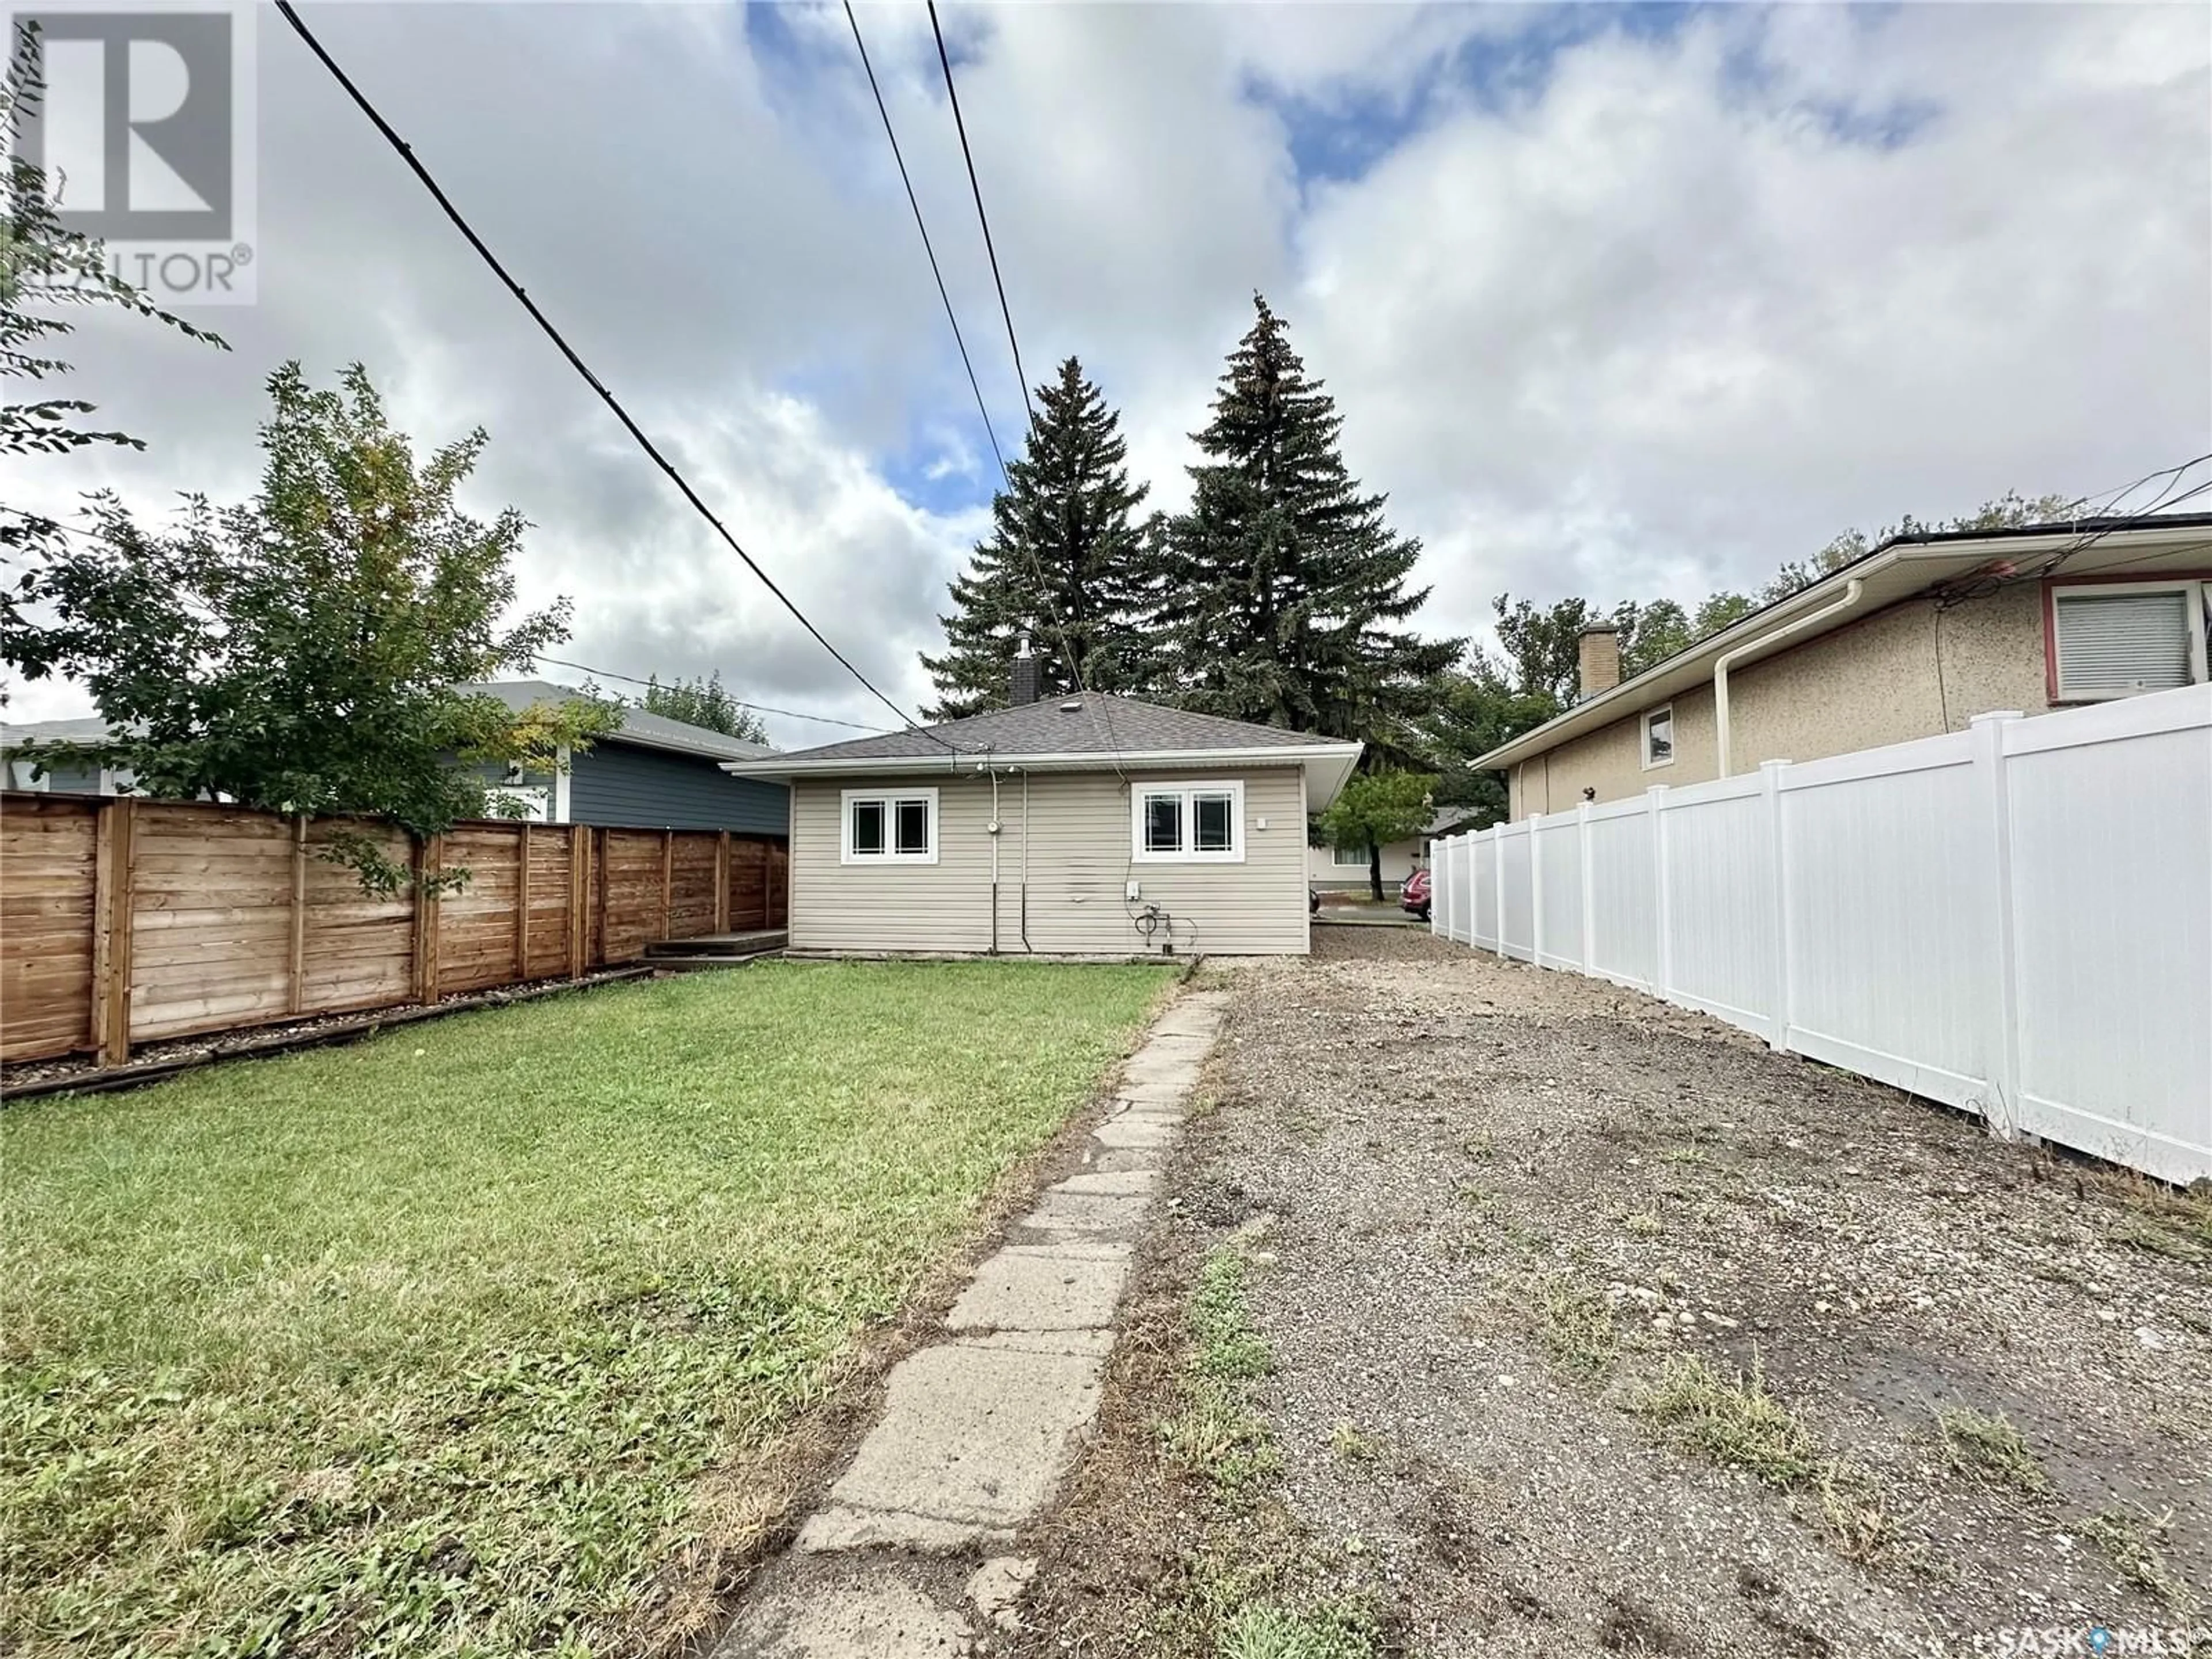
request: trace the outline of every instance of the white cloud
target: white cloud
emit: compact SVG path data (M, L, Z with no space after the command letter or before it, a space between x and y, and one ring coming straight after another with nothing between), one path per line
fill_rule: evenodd
M2179 7L1722 8L1658 31L1641 14L1355 6L948 8L968 125L1031 380L1073 351L1124 411L1134 473L1173 507L1222 362L1264 288L1341 403L1351 462L1427 548L1435 632L1479 626L1496 591L1614 598L1751 582L1846 526L1963 510L1998 492L2103 486L2212 446L2212 77L2200 15ZM316 25L530 288L781 581L884 689L911 706L927 693L914 660L981 512L943 514L948 478L988 477L960 369L839 10L572 5L544 9L357 5L325 10ZM477 497L532 519L525 592L577 599L576 659L627 673L720 672L739 695L869 720L871 704L693 518L298 47L271 24L263 33L261 307L215 317L234 355L102 322L72 342L76 385L153 448L26 469L7 498L52 501L108 481L153 509L184 487L234 495L252 483L261 377L288 355L321 374L362 357L425 446L481 422L493 435ZM913 8L863 7L866 31L1002 440L1018 441L1018 401L926 20ZM1350 140L1351 177L1301 177L1297 158L1330 137ZM10 714L76 712L70 693L30 687Z

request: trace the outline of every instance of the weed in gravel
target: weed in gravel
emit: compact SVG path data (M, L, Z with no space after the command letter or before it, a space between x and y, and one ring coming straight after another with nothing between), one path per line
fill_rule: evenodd
M1663 1223L1656 1212L1645 1211L1630 1213L1623 1218L1622 1225L1625 1231L1636 1237L1651 1237L1659 1236L1664 1230Z
M1243 1291L1249 1262L1241 1250L1225 1246L1211 1253L1201 1267L1189 1315L1189 1329L1195 1348L1193 1364L1203 1374L1230 1380L1248 1379L1265 1375L1272 1369L1272 1356L1247 1310Z
M1602 1294L1563 1284L1547 1295L1539 1310L1538 1334L1543 1346L1562 1370L1588 1380L1602 1380L1611 1370L1619 1355L1620 1340L1611 1304Z
M1638 1403L1642 1414L1669 1428L1684 1449L1723 1466L1745 1469L1769 1485L1784 1488L1813 1477L1820 1468L1810 1437L1793 1413L1765 1389L1762 1371L1755 1359L1751 1373L1729 1379L1701 1356L1680 1358Z
M1936 1420L1948 1461L1956 1472L1993 1482L2010 1484L2034 1492L2049 1489L2049 1479L2018 1429L2001 1413L1990 1415L1966 1407L1950 1407L1938 1409Z
M2128 1249L2173 1260L2192 1261L2201 1259L2205 1252L2181 1233L2160 1220L2142 1213L2130 1213L2111 1230L2109 1236L2112 1242Z
M1334 1425L1331 1437L1332 1448L1338 1458L1349 1462L1364 1462L1372 1460L1378 1449L1376 1443L1349 1420L1340 1420Z
M1898 1546L1898 1531L1871 1480L1861 1469L1842 1458L1831 1458L1819 1470L1816 1484L1821 1527L1836 1552L1846 1560L1869 1566L1891 1555Z
M2110 1508L2088 1519L2082 1532L2111 1558L2124 1580L2152 1595L2185 1619L2194 1615L2197 1598L2167 1565L2158 1545L2172 1525L2172 1510L2154 1513L2139 1505Z
M1376 1651L1377 1626L1371 1608L1362 1601L1331 1601L1301 1611L1271 1601L1243 1607L1226 1617L1219 1626L1217 1650L1220 1659L1366 1659Z
M1187 1320L1193 1346L1184 1384L1182 1409L1158 1426L1170 1457L1209 1481L1225 1501L1247 1502L1258 1485L1281 1467L1271 1431L1249 1402L1249 1382L1272 1369L1272 1356L1249 1316L1243 1295L1247 1259L1235 1246L1223 1246L1209 1255L1201 1267Z

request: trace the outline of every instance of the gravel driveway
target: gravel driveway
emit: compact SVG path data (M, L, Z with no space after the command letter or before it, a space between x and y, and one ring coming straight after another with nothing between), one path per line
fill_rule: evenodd
M1246 1645L1253 1652L1474 1654L1499 1643L1552 1653L1885 1654L2008 1650L2057 1650L2098 1627L2212 1650L2212 1204L2087 1164L1993 1143L1970 1118L1766 1048L1733 1030L1598 982L1498 962L1413 933L1318 928L1313 959L1236 969L1232 1012L1211 1081L1220 1108L1191 1126L1097 1441L1047 1531L1022 1645L1033 1653L1197 1651L1222 1645L1221 1608L1243 1595L1351 1595L1369 1612L1346 1646ZM1228 1239L1250 1261L1243 1294L1273 1365L1250 1389L1278 1465L1261 1493L1224 1497L1160 1449L1188 1360L1182 1316L1200 1262Z

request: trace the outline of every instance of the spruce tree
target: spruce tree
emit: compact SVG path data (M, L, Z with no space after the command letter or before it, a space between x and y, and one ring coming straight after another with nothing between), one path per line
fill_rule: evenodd
M1152 629L1176 678L1170 696L1194 710L1340 738L1361 738L1394 752L1402 747L1403 721L1422 708L1425 682L1458 659L1464 641L1425 641L1400 626L1428 597L1405 586L1420 550L1419 541L1394 533L1383 521L1384 496L1364 495L1346 468L1337 445L1342 421L1321 381L1310 379L1265 298L1255 295L1258 320L1226 361L1208 428L1194 436L1207 459L1188 469L1195 488L1190 511L1170 521L1154 551Z
M1038 405L1023 457L1008 464L1009 487L994 495L994 532L975 548L968 569L950 584L952 613L940 617L948 644L944 655L921 658L939 699L931 718L951 720L1005 706L1018 639L1028 635L1039 664L1042 696L1061 696L1077 689L1071 658L1091 690L1127 691L1141 689L1146 675L1140 637L1133 625L1142 574L1139 531L1131 521L1147 489L1129 481L1118 417L1072 356L1061 364L1056 380L1037 388Z

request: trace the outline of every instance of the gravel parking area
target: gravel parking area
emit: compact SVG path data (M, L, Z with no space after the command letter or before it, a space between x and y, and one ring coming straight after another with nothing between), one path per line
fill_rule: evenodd
M1038 1549L1024 1646L1030 1652L1474 1653L1501 1643L1553 1653L1866 1654L2212 1650L2212 1200L1988 1138L1972 1119L1765 1048L1738 1031L1598 982L1498 962L1415 933L1332 928L1308 962L1241 968L1211 1084L1219 1108L1194 1124L1170 1176L1169 1218L1148 1247L1138 1307L1114 1369L1101 1434ZM1225 1492L1161 1449L1189 1361L1184 1314L1202 1261L1232 1239L1250 1264L1242 1291L1273 1364L1249 1388L1272 1447L1260 1490ZM1364 1610L1272 1647L1225 1642L1223 1608L1259 1594Z

